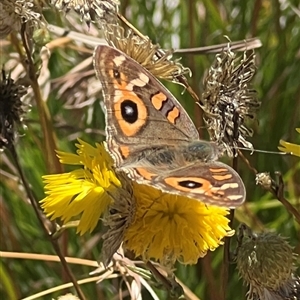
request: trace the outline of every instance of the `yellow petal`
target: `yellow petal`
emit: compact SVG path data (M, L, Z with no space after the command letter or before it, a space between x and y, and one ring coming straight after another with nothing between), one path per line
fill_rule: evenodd
M121 187L121 183L112 168L113 162L111 158L105 149L103 144L97 144L96 148L80 140L76 145L77 149L77 154L57 151L60 161L66 164L77 165L80 167L68 173L47 175L43 176L46 197L41 200L41 205L46 215L52 219L60 218L64 224L75 218L80 220L77 230L80 234L93 230L96 226L101 216L113 200L110 195L113 195L115 190Z

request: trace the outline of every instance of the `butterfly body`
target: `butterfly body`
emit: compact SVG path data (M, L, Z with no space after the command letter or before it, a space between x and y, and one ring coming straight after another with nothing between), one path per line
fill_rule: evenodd
M186 196L204 202L221 206L234 207L241 204L245 198L245 189L242 181L238 174L230 167L218 161L218 149L214 143L200 140L198 132L192 121L182 106L168 90L151 74L138 63L120 51L108 46L101 45L96 48L94 55L94 64L97 75L102 84L106 114L107 149L113 157L116 168L125 171L130 178L140 183L150 185L170 193Z

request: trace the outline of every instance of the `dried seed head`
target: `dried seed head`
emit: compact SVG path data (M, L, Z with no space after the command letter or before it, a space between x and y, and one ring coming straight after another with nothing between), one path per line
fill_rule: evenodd
M11 31L20 32L22 23L26 23L29 25L27 28L34 26L39 27L43 27L44 24L42 20L42 15L38 12L38 8L32 0L2 0L0 4L0 9L1 13L0 18L0 38L5 38Z
M117 13L119 4L119 0L51 0L51 4L53 4L57 9L65 11L66 13L73 10L80 15L82 19L89 25L93 21L99 20L101 22L111 22L114 20Z
M25 104L21 101L21 97L27 93L27 89L23 86L16 84L13 79L10 78L10 75L6 75L4 70L2 70L2 75L0 79L0 149L10 146L14 142L15 134L15 123L22 123L22 118L25 112Z
M262 187L266 189L270 189L272 185L272 179L270 175L270 173L266 172L262 172L264 173L260 173L256 174L256 176L255 180L257 185L261 185Z
M247 57L245 52L243 57L237 65L236 55L231 50L229 45L225 51L217 55L214 64L209 70L207 75L204 80L204 85L205 89L202 95L202 99L200 105L204 112L204 120L207 126L211 140L215 141L220 147L222 152L226 151L229 156L233 156L236 154L234 149L240 144L249 149L253 149L252 144L246 140L246 137L252 136L252 131L245 126L245 120L249 119L254 119L256 112L260 105L256 97L256 92L248 87L248 85L253 76L255 71L254 57L254 51Z
M293 253L292 248L284 238L275 233L268 232L248 237L244 237L238 251L237 258L236 256L237 267L240 275L249 286L248 299L272 300L276 299L280 300L289 299L300 299L298 298L294 298L300 291L299 279L293 273L295 256Z
M59 300L78 300L80 299L76 296L70 293L66 294L62 296L60 296L56 299Z
M104 28L105 37L109 44L120 50L135 60L155 76L159 78L177 82L176 77L190 72L189 68L184 68L177 60L171 61L172 51L163 51L158 44L154 45L148 37L143 37L139 36L132 31L125 32L124 28L118 25L106 24Z
M123 241L125 231L128 227L133 221L135 216L135 199L133 193L133 188L131 182L126 175L121 172L118 172L118 179L122 182L122 187L117 190L116 194L112 195L114 202L110 205L109 210L109 214L105 217L103 221L104 225L109 227L108 231L103 235L102 260L105 266L108 266L111 260L114 253L118 250L121 245Z

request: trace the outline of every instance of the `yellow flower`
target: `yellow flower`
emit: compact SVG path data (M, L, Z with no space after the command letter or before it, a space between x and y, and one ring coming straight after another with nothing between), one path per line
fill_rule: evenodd
M283 152L289 153L296 156L300 157L300 145L295 144L291 143L281 140L280 141L280 145L282 145L278 147L279 150ZM296 130L299 134L300 132L300 128L296 128Z
M64 224L77 216L81 215L77 231L82 234L95 228L100 217L107 208L113 199L111 195L113 195L121 185L112 168L113 162L111 158L105 150L103 145L97 144L95 148L79 139L79 144L76 144L77 149L77 154L68 153L57 151L61 163L73 165L81 165L83 167L67 173L42 176L46 185L45 190L46 197L41 201L45 214L52 219L61 218Z
M79 139L77 154L58 152L61 163L80 166L82 167L68 173L44 176L46 198L41 201L43 210L51 219L60 218L64 224L76 217L81 220L76 230L82 234L94 229L101 215L106 211L103 221L109 228L104 236L103 253L104 262L107 265L122 242L126 249L134 252L136 257L141 257L145 260L154 259L168 266L172 265L177 261L186 264L196 263L199 258L204 256L208 250L213 250L222 244L222 238L234 234L228 225L229 221L226 217L228 210L220 207L208 206L198 201L188 198L165 193L152 187L131 182L126 175L121 172L115 173L112 160L102 145L97 144L95 148Z
M133 187L136 200L136 208L135 221L128 228L125 233L124 242L125 248L134 252L136 256L141 256L145 260L153 259L158 260L165 265L172 264L177 260L185 264L192 264L197 262L198 258L203 257L207 251L216 249L222 243L221 239L234 233L228 225L229 221L225 216L228 214L228 210L220 207L208 206L198 201L188 198L165 193L145 185L134 184Z

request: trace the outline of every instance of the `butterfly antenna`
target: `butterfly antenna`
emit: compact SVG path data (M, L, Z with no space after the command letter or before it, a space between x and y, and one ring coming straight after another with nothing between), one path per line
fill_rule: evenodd
M251 154L255 152L260 153L274 154L281 155L293 155L293 152L282 152L272 151L264 150L256 149L252 149L241 147L235 147L240 150L244 150L251 151Z

